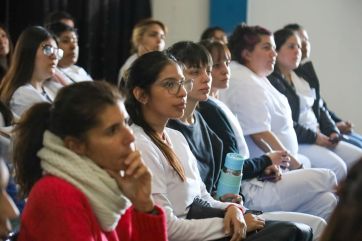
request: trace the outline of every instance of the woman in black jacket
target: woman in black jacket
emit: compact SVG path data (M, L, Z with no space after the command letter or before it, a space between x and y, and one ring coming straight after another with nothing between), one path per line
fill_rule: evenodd
M297 134L300 152L310 158L313 167L319 167L328 168L334 171L339 180L345 176L347 171L347 167L354 163L358 158L362 156L362 152L359 148L340 140L340 133L329 113L321 104L319 82L312 76L302 72L294 71L300 63L301 57L301 43L299 38L294 31L283 29L274 33L276 48L278 53L276 66L274 72L268 77L272 85L287 97L289 103L292 111L292 116L294 123L294 127Z

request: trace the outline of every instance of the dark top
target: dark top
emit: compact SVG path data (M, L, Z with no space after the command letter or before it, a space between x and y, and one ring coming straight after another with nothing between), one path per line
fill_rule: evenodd
M209 99L199 103L198 111L200 112L207 124L216 134L223 142L223 158L222 167L227 153L239 153L236 136L234 132L226 115L220 106L218 106L213 100ZM243 175L242 179L245 180L253 178L259 176L263 171L267 167L273 163L268 156L264 155L260 157L245 160L243 168Z
M194 116L194 124L191 125L187 125L182 122L178 120L170 120L167 126L171 128L179 131L183 134L187 141L189 145L192 152L196 158L198 162L198 166L201 178L205 184L208 191L210 193L216 189L216 185L219 175L221 169L223 144L216 134L208 127L206 123L199 112L195 111Z
M293 87L289 85L288 81L284 79L280 73L276 69L268 78L271 83L276 89L287 97L292 113L293 124L298 138L298 143L304 143L313 144L316 142L317 134L316 132L310 129L303 126L298 123L300 111L300 100L298 95ZM320 98L319 83L317 77L310 73L310 69L314 67L308 62L303 65L299 67L294 71L297 75L305 80L309 83L310 87L315 89L316 97L312 108L315 115L318 121L320 130L322 133L328 136L332 133L339 133L339 131L331 117L328 111L324 107L320 105Z

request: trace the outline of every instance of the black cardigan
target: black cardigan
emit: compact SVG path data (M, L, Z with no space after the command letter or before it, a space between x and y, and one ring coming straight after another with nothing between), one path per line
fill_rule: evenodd
M303 144L303 143L312 144L316 143L317 133L310 129L306 128L298 123L300 111L300 102L299 97L296 92L282 76L275 70L268 78L271 83L276 89L287 97L292 113L293 124L298 138L298 143ZM300 77L301 77L309 83L310 87L315 89L316 95L316 99L314 103L312 108L315 115L318 121L320 129L322 133L328 136L332 133L339 133L338 129L335 124L326 108L320 105L320 95L319 82L315 75L315 71L310 71L311 69L314 70L310 62L307 63L297 68L294 72Z
M222 167L224 164L225 158L227 153L239 153L238 147L236 139L235 134L224 111L212 100L208 99L208 100L199 103L198 111L199 111L209 127L210 127L223 142L223 158ZM243 175L242 179L247 180L259 176L263 172L265 168L272 164L271 159L267 155L263 155L256 158L249 158L245 160L243 167Z

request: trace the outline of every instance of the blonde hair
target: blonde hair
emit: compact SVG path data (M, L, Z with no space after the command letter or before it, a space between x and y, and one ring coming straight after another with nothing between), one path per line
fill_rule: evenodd
M135 25L132 32L132 40L131 38L132 47L131 51L132 53L136 53L139 45L143 36L147 30L151 25L158 25L161 27L165 34L167 33L167 29L165 25L160 21L149 18L142 20Z

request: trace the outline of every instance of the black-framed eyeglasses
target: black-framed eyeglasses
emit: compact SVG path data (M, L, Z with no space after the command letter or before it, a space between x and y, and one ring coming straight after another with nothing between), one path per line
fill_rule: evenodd
M48 44L46 44L42 46L43 54L46 56L52 56L50 55L54 54L58 60L60 60L63 56L64 51L61 49Z
M166 79L162 81L161 86L166 89L170 93L168 94L176 95L180 92L181 86L183 86L187 92L191 91L193 84L194 81L192 79L184 80L178 80L178 81L174 79Z

